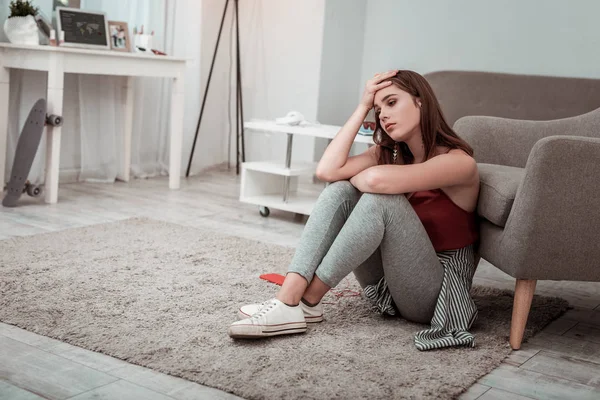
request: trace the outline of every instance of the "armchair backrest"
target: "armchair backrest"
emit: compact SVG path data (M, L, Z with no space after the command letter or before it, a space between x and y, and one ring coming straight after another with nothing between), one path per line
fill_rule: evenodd
M583 114L600 107L600 79L592 79L514 74L473 71L439 71L423 75L432 87L441 105L442 110L450 126L463 116L480 115L525 120L550 120L564 118Z
M517 120L494 117L468 116L460 119L455 123L454 127L458 134L473 147L475 160L480 163L496 164L524 168L530 153L537 141L548 136L563 135L600 138L600 108L597 109L582 115L561 119L546 121Z

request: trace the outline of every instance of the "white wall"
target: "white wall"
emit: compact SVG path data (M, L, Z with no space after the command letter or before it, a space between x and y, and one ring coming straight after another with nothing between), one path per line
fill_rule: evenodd
M363 85L360 81L363 55L365 23L366 0L328 0L325 4L325 19L322 43L323 42L317 116L318 121L325 124L338 125L343 125L357 106L359 95ZM316 139L314 159L319 160L329 141L325 139ZM355 145L357 151L366 149L366 145Z
M244 118L248 120L253 118L272 119L282 116L293 110L301 111L308 120L317 120L319 84L324 14L324 2L320 0L256 0L240 2L240 33ZM208 148L202 157L218 162L227 161L230 125L227 104L231 100L231 166L235 165L235 69L235 42L230 37L232 8L227 14L200 129L199 137L206 138L205 144ZM202 91L203 95L211 63L225 0L204 0L202 24ZM286 138L281 135L258 134L246 131L246 160L285 160ZM294 137L293 160L313 160L314 138ZM229 77L233 84L229 93ZM199 155L194 160L194 166L199 159Z
M211 80L195 149L191 173L197 173L207 167L224 162L227 156L228 131L227 114L229 63L228 57L230 46L230 38L229 33L232 21L233 11L232 13L233 0L228 9L213 74ZM183 157L187 164L201 109L201 103L206 90L207 81L224 5L225 0L204 0L199 3L201 8L201 15L188 15L187 25L180 25L185 30L186 26L195 25L199 26L198 36L201 44L199 70L200 84L189 88L196 91L198 98L198 102L195 109L190 109L191 117L194 121L190 126L189 134L186 130L186 140L183 145Z
M262 0L264 1L243 2L241 37L243 63L242 67L244 88L245 118L265 118L270 119L283 116L293 109L299 111L310 121L317 120L325 5L322 0ZM266 135L247 132L246 160L267 159L284 161L286 150L286 138L280 135ZM292 159L298 161L312 161L314 150L314 138L294 136Z
M317 119L322 123L340 125L344 123L356 107L359 90L363 86L360 82L364 43L366 0L327 0L325 10L325 21L322 41L323 47L321 61L321 67Z
M562 0L504 0L495 2L475 0L433 0L425 2L402 0L368 0L367 9L362 74L363 80L378 71L394 68L412 69L422 73L445 69L476 70L515 73L600 78L600 25L597 20L600 13L600 2L596 0L582 0L570 2Z

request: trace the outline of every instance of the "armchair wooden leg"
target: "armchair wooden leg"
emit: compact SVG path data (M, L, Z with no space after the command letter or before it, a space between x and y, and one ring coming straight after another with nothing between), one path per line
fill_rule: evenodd
M521 346L525 328L532 300L535 290L537 280L533 280L517 279L515 289L510 335L510 345L513 350L518 350Z

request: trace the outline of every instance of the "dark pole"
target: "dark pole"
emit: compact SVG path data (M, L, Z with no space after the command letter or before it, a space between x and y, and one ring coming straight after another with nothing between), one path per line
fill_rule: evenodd
M236 32L237 38L236 42L237 46L237 92L238 102L235 107L239 106L240 120L239 124L241 135L241 161L245 163L245 153L244 130L243 104L242 91L242 80L241 67L240 44L239 25L239 21L238 0L235 0L236 20ZM237 169L239 171L239 165Z
M188 164L186 173L186 177L189 177L190 170L193 157L198 135L206 100L216 58L219 44L224 23L227 11L229 0L226 0L224 9L219 30L214 52L210 70L204 95L201 108L196 130L191 152ZM237 6L237 0L236 3Z
M238 11L238 1L234 0L234 14L236 26L236 121L236 163L236 175L239 175L240 171L240 139L239 130L240 124L239 117L240 119L239 98L239 44Z

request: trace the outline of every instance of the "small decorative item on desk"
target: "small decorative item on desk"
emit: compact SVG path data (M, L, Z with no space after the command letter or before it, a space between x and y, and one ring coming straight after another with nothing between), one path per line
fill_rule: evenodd
M29 45L39 45L38 25L34 17L38 13L38 8L34 7L29 0L13 0L10 4L10 14L8 18L4 23L4 30L7 37L11 43Z
M34 18L36 22L39 29L39 44L44 45L50 45L50 38L51 32L53 28L51 23L39 10Z
M111 43L111 49L116 51L131 52L131 44L128 26L127 22L113 21L108 21Z
M154 32L150 33L151 34L144 33L144 26L142 25L139 31L134 27L134 44L137 51L148 51L152 49Z
M144 33L144 27L145 26L141 25L139 32L136 26L133 30L135 51L138 52L159 55L166 55L166 53L160 51L153 48L154 30L150 34Z
M49 45L52 46L57 46L57 43L56 32L53 28L50 32L49 41Z
M364 121L360 128L358 132L358 134L365 136L372 136L374 133L376 126L375 122L368 121Z

